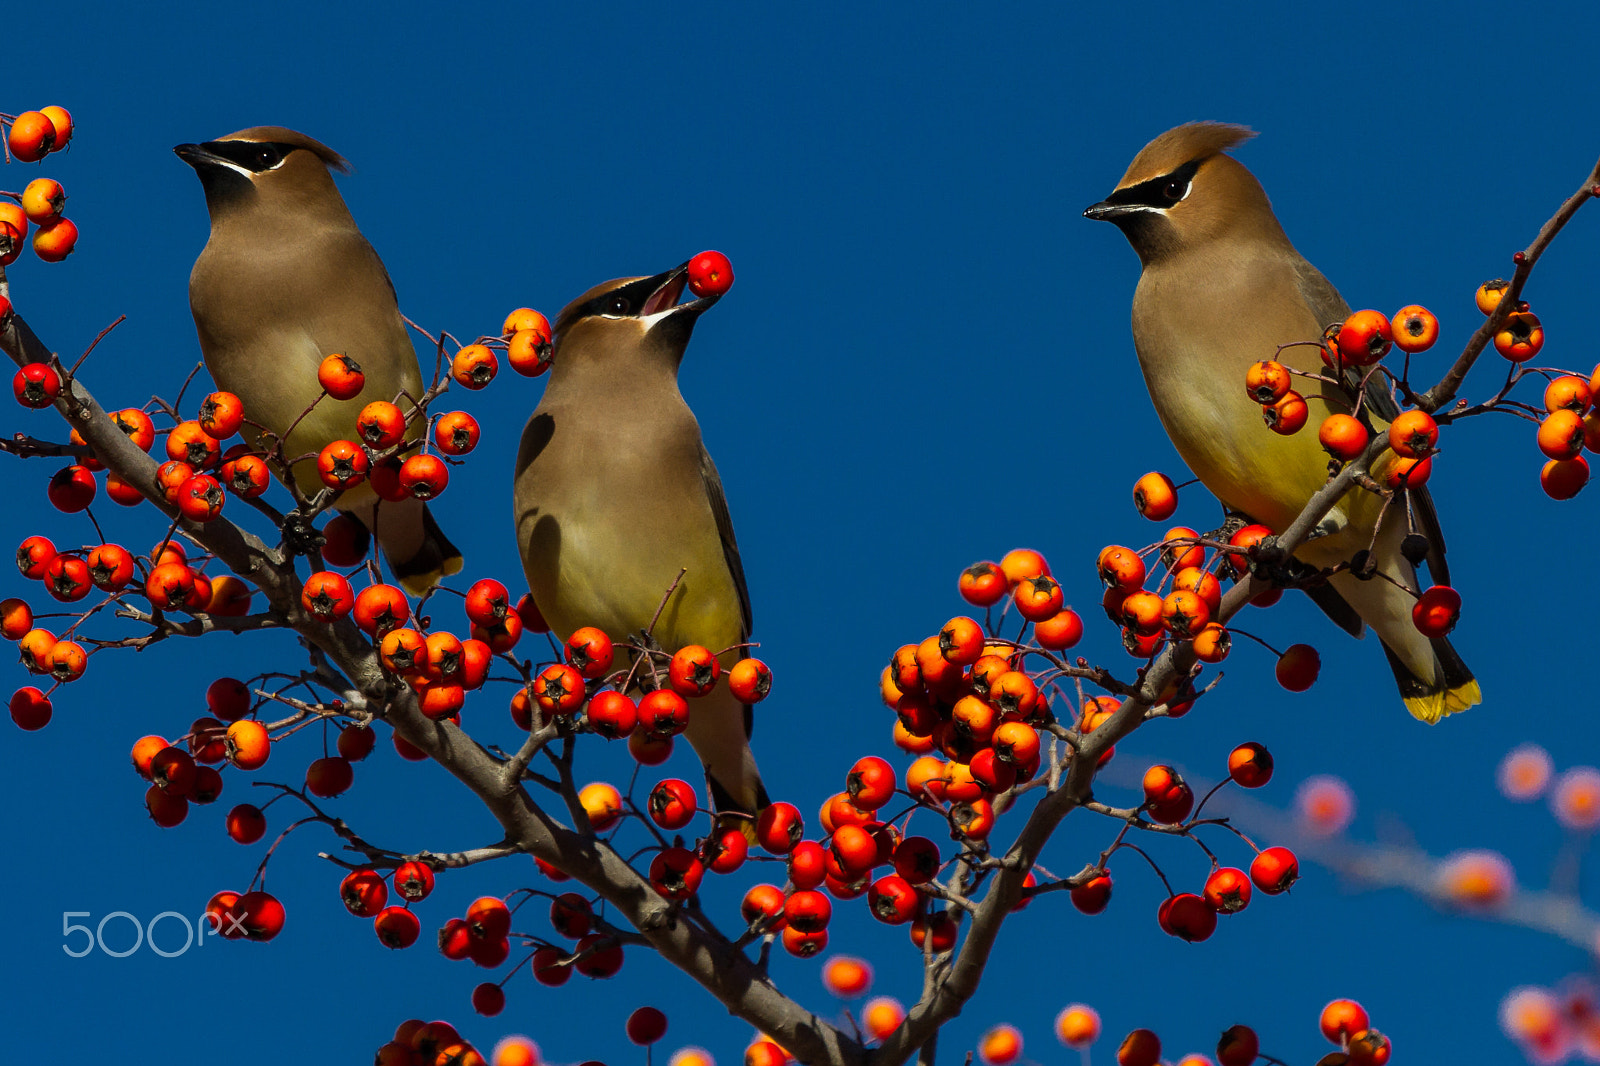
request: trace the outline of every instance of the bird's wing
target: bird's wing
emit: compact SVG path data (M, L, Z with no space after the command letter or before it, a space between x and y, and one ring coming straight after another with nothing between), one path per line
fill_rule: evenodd
M1426 487L1407 490L1417 531L1427 538L1430 547L1426 558L1431 576L1436 584L1449 585L1449 572L1445 557L1445 542L1436 508ZM1349 306L1331 283L1310 263L1302 259L1296 265L1296 279L1298 290L1323 326L1342 321L1350 315ZM1387 387L1368 388L1366 396L1367 407L1385 423L1391 422L1399 413L1399 408ZM1352 396L1359 386L1360 372L1353 368L1346 371L1346 382Z
M700 469L708 500L715 519L725 559L739 597L743 628L741 639L747 639L753 627L752 614L747 585L722 483L710 454L702 445L700 451Z

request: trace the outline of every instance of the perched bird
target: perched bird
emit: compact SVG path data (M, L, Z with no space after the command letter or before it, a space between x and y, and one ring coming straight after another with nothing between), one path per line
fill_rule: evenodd
M1185 463L1227 509L1282 532L1327 480L1328 460L1313 431L1280 436L1263 426L1260 406L1247 395L1243 380L1251 363L1277 358L1281 344L1320 341L1325 327L1349 317L1350 309L1329 281L1298 253L1284 233L1257 178L1224 151L1254 135L1241 126L1199 121L1168 130L1139 152L1110 196L1085 210L1085 217L1117 224L1141 259L1142 271L1133 300L1132 329L1137 355L1158 416ZM1428 542L1427 561L1435 582L1449 584L1436 512L1426 489L1409 489L1409 506L1389 506L1372 552L1379 574L1364 581L1345 571L1307 592L1334 621L1359 638L1368 624L1379 634L1409 712L1429 723L1481 702L1480 686L1447 640L1422 636L1410 620L1417 574L1400 549L1412 522ZM1382 502L1374 493L1352 488L1295 556L1320 569L1343 563L1371 545ZM1351 413L1354 393L1330 382L1305 395L1312 428L1333 412ZM1374 426L1383 427L1398 411L1386 389L1369 389L1367 408Z
M211 224L209 239L190 275L190 302L203 358L217 386L240 397L247 418L280 435L291 429L283 454L290 459L317 452L333 441L356 438L356 417L364 405L375 400L398 401L404 411L424 393L421 372L389 276L374 250L358 229L329 172L350 170L342 156L308 136L282 127L254 127L206 143L178 145L173 151L197 172L203 187ZM462 566L461 553L447 540L423 501L382 502L366 482L340 497L336 505L374 532L397 579L417 595ZM325 398L301 418L322 391L316 374L324 357L337 353L356 361L366 376L362 393L346 401ZM314 458L295 463L291 476L308 497L322 489ZM426 428L419 416L409 432L413 438Z
M753 623L745 577L721 481L676 378L696 320L720 298L716 294L681 303L688 264L653 277L612 280L589 290L566 307L553 325L552 368L547 386L523 433L515 471L514 501L517 540L533 600L555 633L563 639L582 626L596 626L616 640L636 638L661 611L650 636L668 653L693 644L718 652L747 641ZM712 799L719 812L754 814L769 803L749 746L752 712L722 685L693 703L686 735L705 767ZM743 656L737 649L722 656L724 669Z

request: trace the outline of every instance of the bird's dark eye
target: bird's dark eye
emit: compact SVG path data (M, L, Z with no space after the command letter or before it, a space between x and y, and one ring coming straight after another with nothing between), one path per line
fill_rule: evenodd
M607 314L626 315L631 312L631 301L624 295L614 295L608 299L606 304Z
M1189 189L1189 182L1183 179L1175 178L1168 182L1164 190L1164 194L1167 199L1174 203L1181 201L1186 196Z

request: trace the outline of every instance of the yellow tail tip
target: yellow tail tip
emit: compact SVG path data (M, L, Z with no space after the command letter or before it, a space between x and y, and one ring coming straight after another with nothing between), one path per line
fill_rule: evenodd
M400 584L412 596L419 597L425 594L429 589L438 584L445 578L459 573L463 568L463 557L454 556L443 561L439 569L398 578Z
M1482 696L1480 686L1475 679L1454 688L1422 696L1405 698L1404 703L1413 717L1429 724L1436 724L1442 717L1465 710L1482 702Z

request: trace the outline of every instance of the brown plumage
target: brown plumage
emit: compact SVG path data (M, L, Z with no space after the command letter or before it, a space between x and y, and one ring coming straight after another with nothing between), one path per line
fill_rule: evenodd
M241 397L247 417L278 434L288 430L320 393L316 369L325 356L341 352L358 362L367 377L363 393L347 402L324 399L295 428L284 449L289 458L317 452L334 440L355 438L355 417L367 402L423 395L421 372L386 269L351 217L329 171L350 169L342 156L309 136L281 127L253 127L204 144L182 144L174 150L200 176L211 220L210 238L193 268L190 283L191 307L204 360L218 386ZM337 505L374 530L397 578L416 593L461 568L461 558L421 501L383 502L365 484L342 495ZM312 459L296 463L291 476L308 496L322 488ZM413 437L424 429L420 419L413 424Z
M695 322L718 298L714 296L679 304L686 272L682 267L651 278L625 278L598 285L571 303L555 320L551 377L523 435L515 472L515 516L518 543L533 599L558 637L584 626L596 626L616 640L636 639L662 608L652 636L669 653L695 643L718 653L748 640L752 618L744 574L720 477L702 442L698 423L678 390L677 373ZM687 737L704 765L717 810L753 814L768 803L749 745L751 714L722 683L705 698L692 700ZM733 649L722 656L724 670L745 654Z
M1084 214L1118 225L1144 264L1132 305L1135 348L1158 416L1186 464L1227 508L1281 532L1327 480L1327 460L1314 430L1331 412L1351 412L1354 392L1330 383L1302 388L1311 414L1305 429L1291 437L1271 433L1244 387L1245 370L1256 361L1279 358L1281 344L1319 341L1326 325L1344 320L1351 311L1332 284L1293 248L1256 177L1224 151L1254 135L1243 127L1218 123L1192 123L1167 131L1140 151L1111 195ZM1395 585L1417 589L1416 571L1399 550L1409 528L1404 505L1386 511L1373 553L1382 577L1364 581L1343 573L1310 593L1335 622L1358 637L1368 624L1378 632L1406 705L1413 715L1430 722L1481 701L1478 685L1447 640L1422 637L1410 620L1412 596ZM1372 543L1381 500L1356 488L1343 498L1296 556L1319 568L1343 563ZM1427 489L1409 492L1416 529L1428 539L1428 562L1435 581L1448 583L1443 536ZM1368 417L1380 432L1398 409L1382 386L1368 389ZM1315 347L1285 349L1280 358L1292 366L1319 367ZM1392 455L1374 469L1380 477Z

